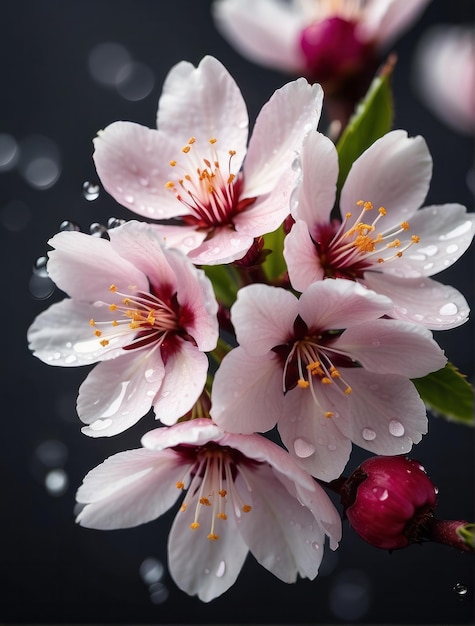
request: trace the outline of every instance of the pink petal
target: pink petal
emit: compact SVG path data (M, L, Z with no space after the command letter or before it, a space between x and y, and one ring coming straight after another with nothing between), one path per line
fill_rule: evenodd
M248 113L243 97L236 83L227 70L217 59L211 56L205 56L196 68L190 63L183 61L174 66L170 71L164 82L157 113L157 125L176 146L177 152L172 158L178 158L178 153L191 137L195 137L198 145L208 145L208 139L216 138L218 141L215 147L229 158L228 149L237 151L233 161L238 170L246 152L248 133Z
M211 235L206 239L196 248L188 252L188 256L193 263L204 265L212 265L228 263L243 257L253 243L255 237L245 234L241 234L236 232L227 226L214 229Z
M56 249L49 252L48 273L57 286L73 298L83 301L110 301L111 295L109 289L111 283L125 288L129 285L134 285L139 289L146 289L148 285L148 279L142 272L126 259L122 257L114 250L109 241L78 232L61 232L53 237L48 243Z
M299 302L300 315L309 328L314 328L319 330L338 329L347 328L368 321L376 319L387 313L391 307L391 301L387 298L365 288L357 283L344 279L328 279L311 284L301 296Z
M335 202L337 181L339 168L337 151L332 141L320 133L310 133L305 141L300 158L301 162L302 178L299 188L298 203L292 214L296 220L304 220L307 224L310 231L315 224L330 221L330 214Z
M223 436L223 432L210 420L206 418L200 418L189 421L181 422L169 427L160 427L146 433L141 440L141 444L148 449L161 450L181 444L189 445L191 444L200 446L212 441L218 442Z
M111 341L105 349L100 343L89 323L90 318L94 318L96 322L110 321L111 317L109 307L99 307L92 304L69 299L51 305L46 311L39 314L28 330L28 336L29 346L35 356L47 364L65 367L88 365L99 360L104 360L116 357L122 353L121 346L129 340L128 338L122 341L118 338Z
M372 289L391 298L393 302L393 309L387 313L390 317L420 324L434 330L444 330L457 327L466 322L469 316L470 308L464 296L453 287L441 284L433 279L424 277L414 279L404 278L373 272L365 272L364 283Z
M320 117L324 93L318 84L310 85L303 77L293 82L288 83L274 93L270 100L265 104L257 118L249 144L248 152L244 165L244 176L245 186L242 197L255 197L270 192L282 174L290 168L307 135L315 131Z
M278 424L278 430L284 444L293 458L307 471L314 476L323 480L329 481L341 475L348 461L351 450L351 443L347 437L339 431L339 425L343 411L336 411L334 406L323 393L319 397L321 406L317 407L309 389L296 388L288 393L285 398L284 415ZM338 417L328 418L324 416L324 411L332 411Z
M399 374L408 378L415 378L422 377L445 366L447 360L442 350L432 337L432 333L422 326L398 320L381 319L359 325L348 329L332 343L332 347L349 355L361 364L365 369L382 374Z
M293 288L301 292L308 288L311 283L324 279L324 271L322 267L314 244L310 236L307 225L303 220L298 220L293 226L290 232L286 237L284 241L284 256L287 266L289 278Z
M255 355L265 355L274 347L287 342L293 331L293 324L298 314L298 301L292 293L283 289L260 284L253 284L239 290L237 300L231 308L231 318L236 331L238 343L249 353Z
M361 36L367 39L375 39L381 46L387 49L394 39L399 36L413 24L419 17L431 0L412 0L409 2L406 0L369 0L365 12L364 20L361 26Z
M420 136L409 138L405 131L397 130L388 133L379 139L362 154L354 163L343 186L340 203L342 216L348 212L352 213L353 219L348 222L349 227L358 217L361 209L355 204L360 200L372 202L376 211L382 205L388 213L382 218L378 225L382 230L395 227L405 220L409 220L414 212L421 206L428 192L432 170L432 160L424 139Z
M218 29L242 55L251 60L268 67L293 73L300 74L305 65L304 59L298 45L298 35L303 26L304 14L300 11L298 6L291 3L282 3L271 0L261 0L257 3L253 0L220 0L212 5L213 16Z
M215 375L212 392L212 405L210 413L212 418L219 427L230 432L242 433L263 432L272 429L280 415L283 401L282 380L282 368L277 359L270 357L252 357L245 353L243 349L238 347L226 355Z
M75 520L81 525L90 528L107 530L132 527L149 522L166 512L174 504L181 492L176 487L176 481L180 479L186 471L186 467L181 458L172 451L157 452L143 449L138 449L119 453L109 458L87 474L77 493L77 501L86 505Z
M209 365L207 356L190 342L182 341L179 350L168 356L165 366L165 375L157 396L152 400L156 416L163 424L170 425L175 423L178 419L186 414L194 405L204 388Z
M202 244L208 234L205 229L197 230L195 226L189 226L182 224L178 225L160 224L151 224L150 227L154 229L158 234L163 244L168 248L173 248L178 250L187 255Z
M246 473L253 495L253 509L247 514L238 519L238 527L250 550L259 563L281 580L287 583L295 582L298 574L312 580L316 577L323 554L324 533L311 511L300 503L297 498L288 492L268 466L260 466Z
M186 510L177 512L168 540L168 560L170 573L178 587L190 595L197 595L201 601L208 602L225 592L234 584L247 556L248 549L236 527L234 516L229 514L227 521L217 519L215 531L219 536L218 540L212 541L207 538L212 522L211 518L213 514L212 507L201 507L199 521L201 527L194 530L190 529L197 503L197 496L190 501Z
M388 264L387 271L400 275L401 268L398 266L403 266L404 274L412 277L433 275L448 268L465 252L472 242L475 232L475 215L469 214L464 206L457 204L447 204L436 206L429 206L417 211L410 221L410 232L420 236L420 241L417 245L413 245L403 256L400 263Z
M343 374L353 390L349 395L350 419L340 424L343 433L359 446L377 454L392 455L408 453L414 444L418 443L427 431L426 409L414 386L408 379L401 376L375 374L360 368L345 370Z
M95 151L93 156L97 171L103 186L119 203L136 213L150 219L170 218L187 213L186 206L179 202L171 191L164 186L171 176L169 162L176 158L181 146L173 143L160 132L129 122L115 122L99 133L94 142ZM187 141L188 137L182 141Z
M148 412L151 407L155 395L160 387L164 374L164 370L159 351L133 351L124 354L114 360L101 363L95 367L80 387L77 405L78 416L87 426L83 428L82 432L91 437L111 436L122 432L133 425Z

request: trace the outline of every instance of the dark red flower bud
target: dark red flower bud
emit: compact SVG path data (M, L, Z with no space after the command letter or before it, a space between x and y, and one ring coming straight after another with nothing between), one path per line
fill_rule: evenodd
M402 456L385 457L377 456L363 462L343 484L340 493L346 516L355 532L372 545L379 548L390 550L404 547L412 543L419 542L430 535L437 499L437 490L418 461Z

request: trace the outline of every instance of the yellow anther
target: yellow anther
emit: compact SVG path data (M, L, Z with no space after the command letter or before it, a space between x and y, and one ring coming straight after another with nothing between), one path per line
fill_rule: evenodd
M324 384L331 384L334 382L331 380L332 379L325 376L326 377L321 378L321 383Z
M182 150L183 153L188 153L191 149L190 145L187 145L183 147Z
M109 290L110 291L112 292L116 292L117 290L117 286L115 284L111 284L113 285L110 285Z
M310 363L307 366L307 370L313 375L320 375L320 376L324 375L324 372L319 361L314 361L316 362Z
M113 320L112 322L112 326L114 326L115 327L119 325L119 322L117 320Z
M185 485L184 485L183 481L178 481L176 484L176 488L181 489L183 490Z
M209 185L208 188L208 192L210 193L214 193L215 191L214 187L211 185Z
M401 245L401 241L399 239L395 239L395 240L388 244L387 245L388 248L396 248L400 246Z
M188 141L188 144L191 145L195 143L196 142L196 138L195 137L191 137Z
M352 392L352 389L349 385L344 391L345 394L348 395Z
M383 258L379 258L378 257L377 262L381 264L382 262L383 264L384 260Z
M227 515L224 513L218 513L217 516L219 519L225 520L227 519Z
M100 337L102 334L103 333L99 330L95 330L94 334L96 335L94 336Z
M89 322L90 326L95 326L95 321L92 317Z
M334 413L330 411L328 411L324 413L325 418L331 419L334 415Z
M299 379L297 382L298 387L304 389L309 387L309 382L303 379Z
M340 373L335 366L331 366L329 371L332 378L341 378L341 374Z
M104 339L100 341L100 344L104 347L106 347L109 343L110 342L106 339Z
M405 231L407 231L410 227L409 223L406 221L405 221L401 223L401 228Z
M149 324L153 325L154 324L156 319L155 316L155 311L153 310L151 310L148 315L146 320Z
M167 181L167 183L165 185L166 188L169 189L173 189L175 187L175 183L172 181Z
M401 258L403 254L402 251L399 251L396 256L399 258Z
M200 528L200 526L199 522L192 522L190 525L190 529L195 530L199 528Z
M169 164L171 167L175 167L177 164L176 160L171 160L169 163Z
M228 152L230 156L234 156L236 153L236 151L234 150L229 150Z
M199 499L200 504L201 504L205 506L211 506L211 503L207 497L203 497Z
M117 305L116 304L112 304L109 306L109 310L112 312L116 310L117 309Z
M186 174L184 178L188 181L191 181L191 176L188 174Z
M130 303L130 299L128 298L124 298L122 301L124 305L128 305Z
M411 237L411 241L414 243L419 243L420 241L420 237L416 235L414 235Z
M362 200L360 200L356 202L356 205L360 206L364 205L364 201Z
M378 211L380 215L385 216L387 214L387 210L383 207L381 207L383 206L379 207Z
M352 216L351 212L347 212L345 215L345 218L348 219Z
M211 533L206 537L210 540L215 541L219 539L219 537L218 535L214 533Z
M364 203L364 210L367 211L372 210L373 208L373 206L371 202L367 201L365 202Z
M225 497L227 495L227 491L224 489L223 489L218 492L221 497Z
M217 138L210 138L209 141L210 144L215 144L217 142Z
M186 511L187 507L187 504L185 503L183 503L180 508L180 512L182 512Z
M252 506L247 504L242 507L242 511L246 513L251 511L252 510Z
M235 179L235 174L230 174L227 181L228 185L232 184L232 183Z

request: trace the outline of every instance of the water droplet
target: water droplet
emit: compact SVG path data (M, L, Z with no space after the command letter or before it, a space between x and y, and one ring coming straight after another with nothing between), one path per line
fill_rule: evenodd
M376 486L372 488L372 492L374 493L378 500L383 501L387 500L389 496L388 490L382 487Z
M373 429L369 428L364 428L362 431L362 435L363 439L367 441L371 441L375 439L376 437L376 433Z
M81 231L81 230L80 226L76 223L70 220L65 220L60 224L59 229L60 232L67 231Z
M222 560L219 564L217 569L216 572L216 576L219 578L223 577L225 573L226 569L226 565L225 561Z
M454 315L458 313L458 308L456 304L452 302L443 305L439 310L439 314L444 315Z
M247 128L249 124L247 119L245 119L241 121L237 124L237 127L241 129L245 129Z
M338 447L334 444L328 444L327 448L328 448L329 451L335 451L337 448Z
M423 267L424 270L429 270L433 268L434 264L435 263L432 262L425 264Z
M315 446L310 442L300 437L294 440L294 450L297 456L301 458L307 458L312 455L315 451Z
M390 434L394 436L399 437L403 436L405 432L405 429L403 425L399 420L394 419L390 421L388 426Z
M100 431L105 429L109 427L112 423L112 419L108 418L106 419L98 419L89 425L90 429L94 431Z
M299 156L296 156L292 162L291 167L291 168L293 171L300 172L301 170L301 160Z
M468 593L468 589L467 586L461 583L456 583L453 588L454 591L460 596L464 596Z
M82 188L82 192L83 196L86 200L91 201L95 200L99 197L100 189L99 185L88 181L84 181Z
M139 178L139 182L143 187L147 187L149 185L149 181L147 177L142 176L140 177Z
M438 247L434 245L430 245L418 250L420 251L419 252L424 254L430 257L436 255L438 252Z
M299 202L299 196L300 192L299 188L296 188L291 192L289 204L290 210L291 212L296 210L298 206Z
M145 371L145 377L148 382L153 382L154 378L154 375L156 371L152 368L150 368Z
M438 239L442 241L458 237L465 234L472 229L472 221L468 220L463 223L459 225L451 231L442 235L440 235Z
M73 354L69 354L64 360L66 364L71 364L77 361L77 356Z
M118 227L124 224L125 224L126 220L118 218L112 217L108 218L107 227L110 230Z
M91 235L97 237L109 238L108 237L108 235L107 228L103 225L99 223L95 222L91 224L90 225L89 230Z
M140 575L143 581L148 585L159 582L162 578L164 573L164 566L158 559L151 557L145 559L141 564L139 570Z
M315 550L319 550L320 548L320 546L318 542L313 542L312 544L312 548Z
M451 254L453 254L457 252L459 248L457 244L452 244L448 246L447 245L446 253Z
M129 194L125 194L124 197L124 201L131 204L134 203L135 200L133 195Z
M55 289L55 285L53 281L47 276L38 273L34 273L30 278L29 285L29 289L32 296L33 297L38 300L42 300L46 299L52 295Z
M127 100L135 102L142 100L148 96L153 90L155 82L155 76L152 70L145 64L137 62L130 62L123 66L118 72L115 85L119 94Z
M186 237L183 241L183 243L185 246L190 248L194 246L195 245L195 241L194 237L189 236L191 237Z
M48 257L46 256L39 256L34 263L33 268L33 273L39 276L44 277L48 277L47 268Z
M56 469L49 471L45 478L45 486L48 493L52 496L60 496L64 494L67 490L68 486L68 477L66 473L63 469Z
M17 143L13 136L5 133L0 133L0 172L4 172L13 168L16 164L18 160L19 152Z

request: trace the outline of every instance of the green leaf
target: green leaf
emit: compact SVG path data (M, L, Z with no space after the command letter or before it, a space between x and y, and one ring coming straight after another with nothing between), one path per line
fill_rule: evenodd
M230 265L215 265L202 267L206 274L211 281L214 289L217 300L225 306L229 308L234 303L238 289L238 278L235 269Z
M342 134L337 145L337 150L339 158L339 174L337 186L339 192L354 161L371 145L378 139L391 130L393 121L393 106L391 84L391 77L395 64L395 58L390 57L378 76L375 77L365 97L357 107L355 112Z
M287 267L283 255L283 246L285 235L283 226L280 226L278 229L264 236L264 248L269 250L272 252L267 256L263 265L263 269L268 280L272 281L282 275L286 271Z
M412 381L426 405L433 413L446 419L467 425L474 426L474 397L473 388L453 364L447 363L446 367L421 378L416 379Z

